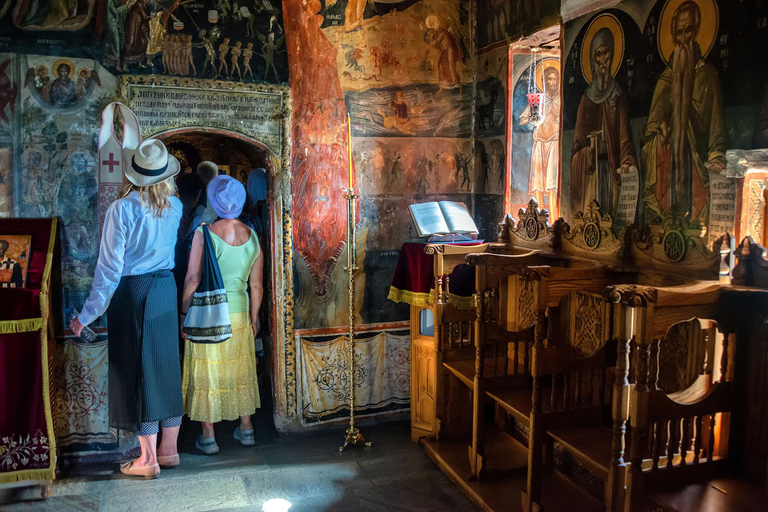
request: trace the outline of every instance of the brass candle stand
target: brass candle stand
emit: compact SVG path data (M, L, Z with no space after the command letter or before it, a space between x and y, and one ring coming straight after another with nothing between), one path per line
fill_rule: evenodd
M367 442L355 424L356 385L355 378L355 320L354 307L356 260L356 206L355 202L359 195L355 193L355 189L350 187L344 191L348 206L347 255L348 289L349 309L348 314L349 326L348 343L349 371L348 378L350 389L350 425L346 432L344 443L338 450L342 451L349 446L362 445L366 447L372 446L372 442Z

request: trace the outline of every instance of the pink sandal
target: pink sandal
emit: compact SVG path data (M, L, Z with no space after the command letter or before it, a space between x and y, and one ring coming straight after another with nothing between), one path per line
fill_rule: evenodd
M174 468L180 465L180 457L178 453L173 455L163 456L158 455L157 458L158 465L162 468Z
M121 464L120 469L121 473L130 476L143 477L147 479L153 479L158 477L160 473L160 468L157 463L151 466L137 467L133 467L134 462L139 459L135 459Z

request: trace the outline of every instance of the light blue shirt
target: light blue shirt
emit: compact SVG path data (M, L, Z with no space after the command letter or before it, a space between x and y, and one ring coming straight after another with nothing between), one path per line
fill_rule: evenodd
M85 303L79 316L80 323L88 325L105 313L122 276L140 275L161 270L169 270L174 268L174 255L177 232L182 214L182 204L177 197L169 197L172 208L165 211L162 217L155 217L146 206L142 206L138 192L134 191L124 198L116 201L110 205L106 213L101 241L99 256L95 271L91 293Z

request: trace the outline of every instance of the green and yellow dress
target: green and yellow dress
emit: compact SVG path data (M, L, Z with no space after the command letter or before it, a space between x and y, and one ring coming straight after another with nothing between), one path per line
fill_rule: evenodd
M185 412L191 420L215 423L222 420L234 420L242 416L253 414L260 405L257 378L254 339L249 313L248 278L252 267L260 252L258 237L252 232L249 242L238 246L231 246L211 231L211 237L227 294L233 335L230 339L218 344L185 343L183 382Z

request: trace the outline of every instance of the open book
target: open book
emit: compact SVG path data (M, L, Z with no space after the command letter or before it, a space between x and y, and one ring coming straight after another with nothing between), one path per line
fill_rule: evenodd
M430 241L454 241L476 239L478 234L477 228L465 204L448 201L441 201L409 205L409 209L417 231L420 237L431 236Z

